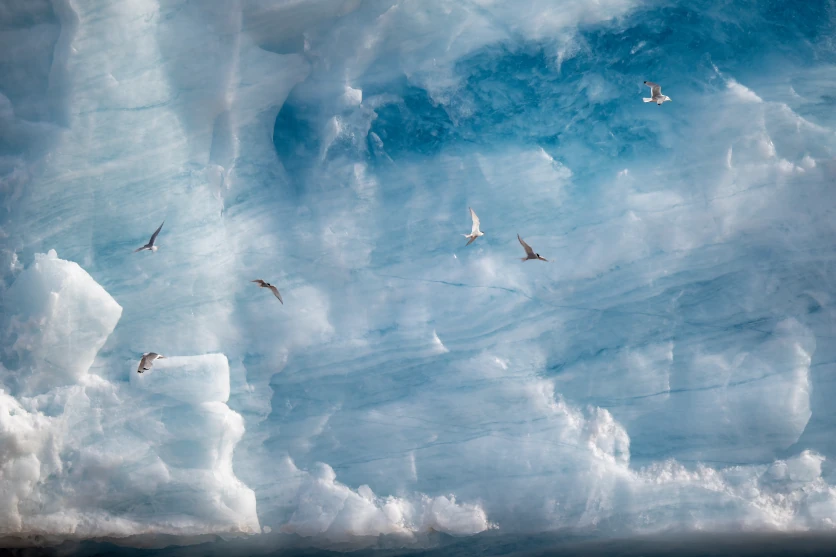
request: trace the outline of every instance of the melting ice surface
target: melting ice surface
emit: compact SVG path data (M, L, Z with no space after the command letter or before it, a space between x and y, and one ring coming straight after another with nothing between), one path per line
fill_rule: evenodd
M836 85L833 6L824 2L413 0L125 0L27 0L0 7L0 178L3 287L0 338L0 535L72 537L287 532L331 542L391 536L415 544L431 530L456 535L562 530L618 535L677 530L829 530L836 520L834 336ZM646 106L644 80L658 81L674 102ZM465 249L469 205L480 215L485 236ZM521 262L517 232L553 263ZM132 253L164 219L158 252ZM134 369L147 350L168 355L142 376ZM278 285L286 305L249 282L257 277Z

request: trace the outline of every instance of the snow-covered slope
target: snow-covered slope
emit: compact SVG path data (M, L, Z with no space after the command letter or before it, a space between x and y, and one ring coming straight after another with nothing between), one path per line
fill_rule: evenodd
M836 146L834 15L826 3L772 3L513 0L57 0L12 2L0 7L0 245L3 283L0 364L0 535L69 537L287 532L329 541L370 540L387 533L411 543L433 530L456 535L590 528L605 536L673 530L832 529L836 520L834 376L834 150ZM672 103L644 104L644 79L660 82ZM470 206L479 214L485 235L466 248ZM550 261L522 263L517 233ZM134 372L142 352L167 355L142 376ZM156 252L134 252L164 220ZM285 304L250 282L258 277L277 285Z

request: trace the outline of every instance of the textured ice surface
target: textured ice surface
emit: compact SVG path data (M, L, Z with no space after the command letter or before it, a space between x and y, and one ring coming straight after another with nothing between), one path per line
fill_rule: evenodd
M47 254L36 254L34 264L18 276L14 284L6 293L4 308L4 331L6 335L7 357L14 362L14 369L25 369L29 372L4 374L9 383L7 387L17 394L38 395L64 385L83 382L97 354L118 322L122 309L109 294L75 263L59 259L53 249Z
M221 354L209 354L211 355L184 357L167 357L162 360L155 360L152 369L142 374L137 373L130 376L132 385L137 389L169 397L190 404L198 404L206 402L227 402L229 398L229 367L226 358Z
M783 3L496 0L205 0L56 1L8 2L0 10L0 225L2 276L0 439L0 534L50 533L61 536L289 532L337 543L389 534L412 544L432 530L455 535L569 529L617 535L673 530L833 529L836 515L834 376L834 158L836 121L832 7L823 2ZM642 103L643 79L658 81L674 100L660 108ZM460 234L469 228L468 205L479 213L485 235L467 249ZM552 263L521 263L517 232ZM156 253L132 253L164 219ZM142 352L168 355L144 375L134 372ZM286 305L249 282L257 277L279 286Z
M136 361L123 362L113 370L121 379L112 382L91 370L94 360L119 320L123 308L89 275L76 264L58 258L54 250L47 254L36 254L32 266L19 274L6 295L4 328L10 336L4 366L0 370L4 388L0 393L0 461L2 534L33 533L60 536L122 536L149 533L191 534L260 531L254 493L237 479L232 468L233 449L244 433L244 420L225 404L229 395L228 360L221 354L169 358L142 376L134 372Z

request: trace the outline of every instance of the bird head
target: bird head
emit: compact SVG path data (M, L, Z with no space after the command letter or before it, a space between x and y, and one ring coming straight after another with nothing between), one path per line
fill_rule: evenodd
M154 252L156 252L158 248L158 246L154 245L155 246L151 246L151 250Z

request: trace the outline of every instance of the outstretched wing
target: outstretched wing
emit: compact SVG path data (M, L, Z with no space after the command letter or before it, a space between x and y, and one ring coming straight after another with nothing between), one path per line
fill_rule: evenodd
M153 234L148 244L149 246L154 244L156 238L160 232L164 224L164 220L163 222Z
M480 231L479 230L480 226L480 221L478 217L474 211L470 207L469 209L472 220L472 230L471 234L475 234Z
M150 359L151 353L143 355L136 372L141 373L150 368L150 362L152 359L151 357Z
M643 83L651 88L651 96L654 97L661 95L661 86L658 84L648 81L646 81Z
M283 305L283 301L281 296L278 290L275 286L271 285L268 287Z
M257 279L255 280L250 281L256 283L261 287L264 287L268 284L263 280L261 279Z
M524 241L522 239L518 234L517 236L520 243L523 247L527 254L528 255L534 257L535 255L532 248Z

